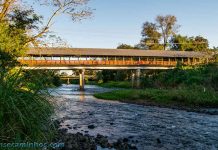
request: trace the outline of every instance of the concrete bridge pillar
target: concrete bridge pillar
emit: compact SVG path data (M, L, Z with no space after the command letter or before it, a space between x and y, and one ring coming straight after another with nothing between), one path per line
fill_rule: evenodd
M80 90L83 91L84 91L85 80L84 76L85 72L85 69L83 69L81 70L80 71L79 79L80 83Z
M68 86L70 83L70 79L68 77L67 82Z
M131 78L132 84L132 88L136 87L135 86L135 73L132 72Z
M136 72L136 88L140 88L140 79L141 73L141 69L137 69Z
M132 74L132 78L131 76L132 82L132 88L140 88L140 81L141 73L141 69L137 69L135 73L133 70Z

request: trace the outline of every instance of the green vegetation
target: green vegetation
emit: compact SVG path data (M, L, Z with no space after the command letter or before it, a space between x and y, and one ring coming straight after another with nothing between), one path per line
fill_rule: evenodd
M58 15L67 14L74 20L80 20L89 16L92 14L91 10L83 7L88 3L86 1L78 0L76 6L74 0L56 2L57 1L44 2L46 1L24 1L7 0L1 1L0 10L0 143L9 143L40 142L45 143L51 141L53 133L53 129L50 116L53 112L53 105L46 99L49 98L49 94L46 90L47 87L58 86L61 84L59 77L52 71L24 71L17 60L18 57L25 56L26 51L28 50L30 46L39 46L43 45L43 36L48 32L54 18ZM37 2L40 6L45 5L52 9L49 10L50 16L47 20L42 21L42 16L35 13L32 6L36 4ZM19 7L24 6L26 7Z
M150 72L150 74L145 75L142 79L142 89L137 89L139 90L134 89L118 90L110 92L105 93L95 94L94 96L101 99L112 100L118 100L124 102L128 102L142 104L152 103L157 104L166 105L168 106L173 105L193 107L218 107L218 66L215 64L211 64L209 65L196 67L196 68L187 69L182 67L167 71L157 72ZM106 83L103 83L104 87L116 87L120 84L117 82L110 82ZM125 81L120 83L121 85L125 83L125 85L130 85L130 82ZM131 87L125 86L129 89Z
M179 89L153 89L137 90L131 89L114 91L100 94L95 94L94 96L100 99L113 100L118 100L122 102L128 102L142 104L152 103L157 104L169 105L173 104L178 105L182 105L192 107L200 106L205 107L218 107L218 93L213 91L205 91L204 93L204 89L193 89L192 88L191 93L189 88L183 88Z
M51 70L27 70L22 72L24 72L24 78L27 80L29 84L34 83L40 84L42 88L43 87L47 88L50 87L56 87L61 86L62 82L59 76L60 75L57 75L55 71Z
M100 83L96 84L102 87L111 88L131 88L132 86L131 82L127 81L115 82L117 81L108 81L110 82L102 83Z
M186 87L190 87L190 91L191 90L193 86L198 87L198 86L203 87L208 90L213 90L217 91L218 90L217 86L218 80L218 68L217 64L211 64L204 66L200 66L193 68L180 67L173 70L166 71L155 74L149 74L144 76L142 80L143 85L142 86L146 88L163 88L167 89L174 88Z
M53 107L46 98L48 94L39 90L45 88L40 86L40 78L38 78L37 82L28 82L24 77L21 71L15 71L14 73L10 73L4 76L4 78L0 83L0 141L5 142L22 142L26 141L30 142L34 142L38 141L39 142L51 140L52 130L50 126L50 116L53 112Z
M29 79L26 77L27 73L19 69L15 69L14 67L17 63L13 56L7 53L0 51L0 57L1 55L0 63L4 65L0 66L1 73L0 71L0 142L41 142L50 141L52 137L53 132L53 128L51 125L50 116L53 112L53 107L49 101L45 98L50 95L44 90L47 86L43 81L42 75L41 77L36 74L32 74Z
M178 35L174 35L171 40L172 45L171 49L179 51L204 51L208 50L209 46L209 44L208 40L203 37L199 36L194 37L190 37ZM182 44L179 43L184 43Z

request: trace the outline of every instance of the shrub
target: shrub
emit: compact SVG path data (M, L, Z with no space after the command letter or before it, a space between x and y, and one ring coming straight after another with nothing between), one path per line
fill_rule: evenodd
M38 80L32 80L30 84L28 79L27 81L21 70L17 70L13 69L8 72L1 74L0 79L0 141L3 142L45 142L51 140L53 132L53 129L51 125L50 116L53 112L53 107L50 102L46 98L50 95L44 91L41 83L42 79L35 76Z

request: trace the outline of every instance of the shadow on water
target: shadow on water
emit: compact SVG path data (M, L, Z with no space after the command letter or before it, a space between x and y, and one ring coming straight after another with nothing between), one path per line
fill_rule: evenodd
M56 111L57 118L63 120L62 128L71 128L67 132L74 133L80 132L95 136L99 133L100 135L108 136L109 141L114 141L120 138L129 138L130 141L135 144L141 149L160 149L158 148L167 149L218 149L218 115L210 115L165 108L154 107L150 106L143 106L131 104L126 104L114 101L106 101L97 99L92 95L95 93L110 91L114 89L107 89L92 85L86 85L85 91L79 91L78 85L64 85L51 91L54 96L54 102L57 104ZM92 130L88 127L92 125Z

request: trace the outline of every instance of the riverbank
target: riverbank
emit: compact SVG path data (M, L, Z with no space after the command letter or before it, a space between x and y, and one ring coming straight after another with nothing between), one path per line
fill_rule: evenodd
M191 92L190 89L182 88L184 89L139 89L141 90L134 89L130 89L118 90L104 93L100 93L94 94L95 97L100 99L109 100L114 100L127 103L140 104L138 105L154 106L171 108L199 112L211 114L218 114L218 112L216 109L208 111L208 108L218 108L218 93L210 91L204 91L204 89L193 89Z
M101 86L99 87L110 88L122 88L127 89L132 88L132 85L130 81L122 81L118 82L112 81L108 81L110 82L102 83L98 83L95 85Z

